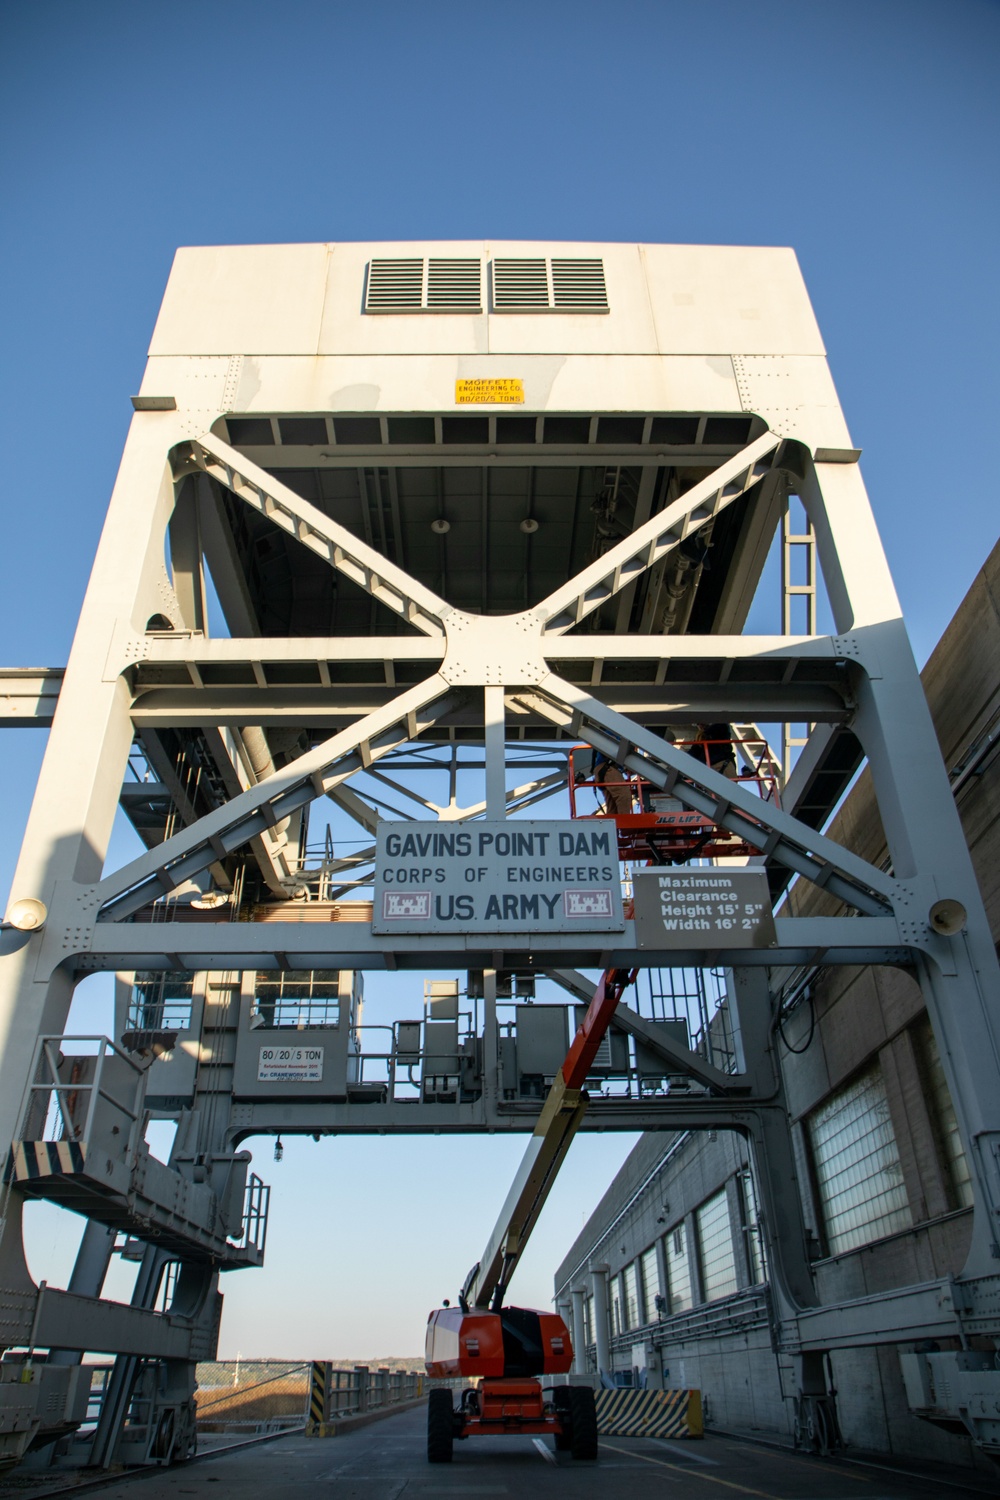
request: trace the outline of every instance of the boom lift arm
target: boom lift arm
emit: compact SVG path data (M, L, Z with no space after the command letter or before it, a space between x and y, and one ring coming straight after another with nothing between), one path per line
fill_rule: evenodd
M610 969L603 974L583 1020L547 1096L526 1151L481 1260L470 1270L458 1299L463 1313L473 1309L500 1312L509 1283L588 1106L583 1086L624 990L634 981L636 970Z

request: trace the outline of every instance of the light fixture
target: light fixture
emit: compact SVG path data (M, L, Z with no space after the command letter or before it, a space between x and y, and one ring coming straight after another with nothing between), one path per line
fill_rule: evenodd
M433 532L439 535L443 535L449 532L451 528L450 522L444 518L436 518L431 523L431 528Z
M530 535L536 532L539 528L539 522L534 517L527 517L519 523L519 530L526 535Z
M276 1140L274 1150L274 1161L279 1162L283 1159L284 1150L283 1143L280 1136Z
M230 899L229 894L220 890L213 889L200 896L193 899L190 904L195 910L214 910L226 905Z
M952 899L942 899L932 905L929 912L929 924L935 932L945 936L953 936L962 931L967 921L967 910L959 901Z
M9 909L3 925L24 932L38 931L45 925L48 914L46 904L38 898L24 897L14 902Z

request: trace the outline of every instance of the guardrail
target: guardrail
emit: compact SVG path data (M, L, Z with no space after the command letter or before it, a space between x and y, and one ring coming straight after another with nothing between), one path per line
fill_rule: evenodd
M198 1431L206 1433L237 1432L259 1434L296 1430L332 1422L346 1417L389 1408L420 1397L430 1386L423 1371L338 1365L334 1362L309 1362L287 1363L242 1360L198 1366L199 1383L196 1397Z

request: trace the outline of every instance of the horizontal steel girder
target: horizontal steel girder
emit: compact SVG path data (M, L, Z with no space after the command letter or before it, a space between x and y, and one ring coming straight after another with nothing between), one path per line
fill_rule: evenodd
M780 1325L779 1336L781 1344L804 1350L829 1350L902 1343L945 1336L954 1336L959 1330L959 1317L954 1298L954 1284L949 1278L881 1292L866 1297L801 1311L795 1319Z
M67 961L84 970L144 968L201 970L216 969L344 968L358 969L506 967L565 968L712 965L720 959L719 950L703 948L655 951L637 948L634 923L627 922L621 935L552 933L517 938L513 934L463 933L389 936L373 936L369 922L310 923L301 921L254 923L174 922L101 922L83 930L76 941L50 923L44 939L42 963L48 958L53 968ZM894 917L776 918L776 948L726 951L725 962L737 965L793 966L803 963L906 963L911 956Z
M60 668L42 669L0 668L0 727L50 727L64 676L64 670Z
M209 688L146 687L137 695L131 714L136 728L198 728L211 725L237 728L246 724L275 726L287 723L322 728L347 727L363 715L373 713L393 702L401 690L389 687L338 687L335 693L328 687L271 687L264 689L213 686ZM684 684L653 686L604 685L590 688L596 699L620 714L684 724L719 718L750 718L762 722L843 722L849 713L843 698L834 688L813 684L782 687L753 684ZM439 720L442 727L481 725L482 712L470 703L464 710ZM523 716L524 724L536 728L550 723L543 715L530 712Z
M136 1355L149 1358L182 1359L201 1357L198 1346L205 1338L185 1320L97 1298L92 1298L44 1286L39 1289L37 1311L32 1331L34 1343L40 1347L73 1349L96 1353Z

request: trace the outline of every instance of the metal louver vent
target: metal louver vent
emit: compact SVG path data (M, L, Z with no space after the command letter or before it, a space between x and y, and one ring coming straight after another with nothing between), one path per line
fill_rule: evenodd
M472 258L400 258L396 259L372 259L368 267L365 302L365 312L370 313L463 312L482 312L480 260Z
M546 309L550 306L549 291L546 262L543 258L521 259L494 259L493 266L493 305L495 310L538 308Z
M391 312L420 311L422 304L423 272L423 260L419 258L405 259L373 259L369 265L365 306L367 312Z
M432 259L428 260L426 303L427 309L463 309L477 312L481 310L481 263L475 259Z
M496 258L492 265L492 311L497 312L551 311L556 312L608 312L609 308L602 260L598 258L540 258Z
M550 264L554 307L578 310L608 311L608 303L602 259L598 258L590 259L553 259Z

